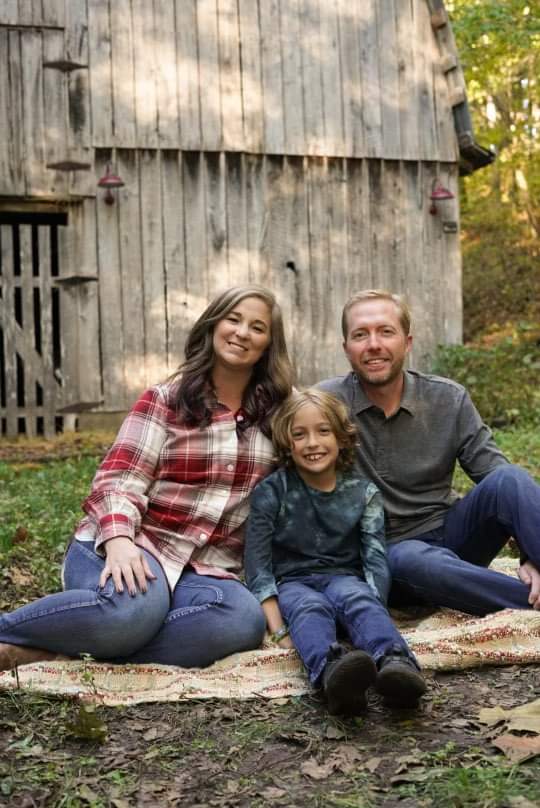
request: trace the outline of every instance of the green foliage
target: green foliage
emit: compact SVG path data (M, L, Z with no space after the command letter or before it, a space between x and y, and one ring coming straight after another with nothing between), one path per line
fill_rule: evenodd
M540 33L540 17L536 3L519 0L454 0L448 3L461 62L464 69L476 138L481 143L495 150L498 158L492 165L464 179L461 196L463 244L465 339L472 339L485 333L499 330L521 318L534 322L540 321L540 297L537 293L540 225Z
M448 346L440 348L434 367L434 373L451 378L467 387L475 404L485 421L492 426L506 427L518 424L532 429L540 423L540 350L535 340L528 339L529 331L524 329L521 334L507 338L492 346Z

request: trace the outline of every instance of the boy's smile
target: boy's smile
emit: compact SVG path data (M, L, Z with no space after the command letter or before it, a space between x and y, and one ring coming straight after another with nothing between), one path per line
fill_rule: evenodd
M334 490L336 478L336 463L339 453L339 446L335 435L330 424L320 409L313 404L307 402L296 413L291 428L291 456L298 472L307 484L321 490Z

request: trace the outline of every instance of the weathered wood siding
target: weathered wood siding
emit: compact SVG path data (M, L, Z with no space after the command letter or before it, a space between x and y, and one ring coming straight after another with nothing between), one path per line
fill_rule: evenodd
M25 0L0 3L0 114L11 123L0 143L0 194L67 196L95 193L92 147L106 147L241 152L282 155L398 159L455 162L457 151L448 86L427 0L264 0L160 0L159 4L140 0ZM61 173L46 166L67 159L90 164L90 171ZM62 58L83 66L67 72L44 66Z
M442 233L440 217L429 216L429 192L436 175L457 193L457 167L412 162L283 157L215 153L119 150L116 164L126 183L115 206L98 205L101 327L104 399L110 409L121 409L129 404L139 390L177 368L186 334L213 294L230 285L254 281L274 289L283 308L290 347L303 384L347 369L342 355L339 322L343 302L358 288L380 286L407 293L415 318L414 364L428 367L437 343L460 340L461 287L456 265L458 236ZM109 155L107 150L97 152L96 167L104 167Z

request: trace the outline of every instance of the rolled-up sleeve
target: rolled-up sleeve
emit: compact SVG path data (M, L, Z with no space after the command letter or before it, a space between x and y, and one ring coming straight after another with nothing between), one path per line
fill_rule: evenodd
M366 491L366 505L361 521L361 535L364 576L367 582L385 605L387 601L391 584L391 577L387 559L384 525L384 512L382 495L376 486L370 482Z
M96 548L108 540L120 535L134 539L141 527L141 520L147 509L149 491L154 481L162 447L167 435L167 406L159 389L152 388L141 396L125 419L116 439L97 472L94 479L91 492L83 504L83 509L96 525Z

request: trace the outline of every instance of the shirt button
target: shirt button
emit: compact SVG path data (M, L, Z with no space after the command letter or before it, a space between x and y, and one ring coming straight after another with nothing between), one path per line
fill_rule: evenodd
M199 537L201 540L205 540L207 538L207 534L203 532L201 532Z
M227 470L230 472L232 472L234 469L234 465L232 464L228 464L227 466Z

